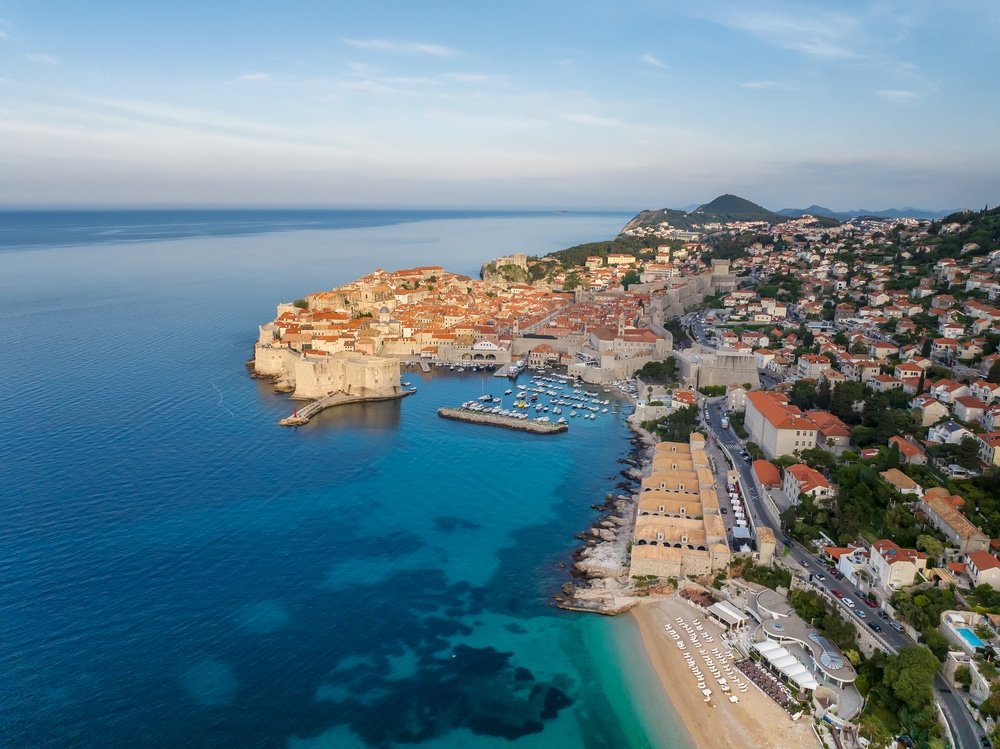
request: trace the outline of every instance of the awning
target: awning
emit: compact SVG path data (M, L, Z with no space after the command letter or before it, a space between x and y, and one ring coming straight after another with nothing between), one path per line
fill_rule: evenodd
M723 601L714 604L708 608L709 612L730 626L736 626L741 625L746 622L746 617L743 615L729 603Z

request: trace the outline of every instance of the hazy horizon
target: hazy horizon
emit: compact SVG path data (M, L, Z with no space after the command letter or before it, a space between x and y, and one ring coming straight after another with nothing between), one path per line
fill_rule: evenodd
M279 10L228 2L144 7L140 14L122 2L71 3L0 0L0 204L10 208L418 208L622 210L677 208L732 192L774 210L821 205L837 211L912 207L932 211L980 207L1000 200L1000 101L988 95L999 60L1000 5L971 0L947 8L931 2L846 2L805 13L793 2L716 0L693 7L678 3L510 3L499 6L384 4L379 6L286 4Z

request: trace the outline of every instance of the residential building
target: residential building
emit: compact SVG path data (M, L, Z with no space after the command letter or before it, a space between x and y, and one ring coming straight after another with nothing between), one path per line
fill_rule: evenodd
M967 553L967 565L966 569L973 586L988 585L995 590L1000 590L1000 561L995 556L984 550Z
M950 495L946 488L939 487L926 490L918 505L930 523L947 537L949 541L961 551L967 554L973 551L984 551L989 548L990 540L988 536L971 522L958 508L964 507L964 499L956 495Z
M973 433L964 427L952 420L948 420L931 426L928 432L928 441L943 444L960 444L967 437L974 437Z
M799 378L809 378L818 380L823 373L832 367L832 365L828 357L820 355L804 354L798 358L796 369L796 376Z
M750 435L750 439L760 446L766 456L772 459L804 449L815 447L818 430L816 424L797 407L788 405L786 395L770 391L756 391L747 394L745 426Z
M908 465L926 465L927 461L927 456L923 449L912 440L895 435L888 440L888 446L896 445L899 452L901 462Z
M956 397L953 407L953 412L955 417L966 423L972 423L980 421L987 407L986 403L971 395Z
M892 468L880 473L880 476L902 494L907 495L912 495L918 498L923 495L923 487L911 478L898 469Z
M986 466L1000 466L1000 431L993 431L976 435L976 439L979 444L979 458Z
M920 413L920 426L929 426L949 415L950 412L946 406L930 394L925 393L917 396L911 400L909 404L910 410Z
M900 547L890 539L881 539L873 543L869 555L869 562L880 587L884 590L896 590L914 584L918 572L926 569L928 557L926 553L913 549Z
M785 470L783 485L785 493L791 501L797 503L801 493L810 496L820 504L824 503L834 495L831 485L823 475L814 469L804 464L795 464Z

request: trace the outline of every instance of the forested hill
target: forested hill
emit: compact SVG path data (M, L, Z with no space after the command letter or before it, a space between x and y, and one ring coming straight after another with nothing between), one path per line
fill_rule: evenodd
M789 220L789 217L775 213L759 205L738 196L727 194L718 197L690 212L670 209L650 210L642 211L623 228L623 232L642 227L653 226L666 222L675 228L684 230L713 223L720 223L736 221L765 221L775 224Z

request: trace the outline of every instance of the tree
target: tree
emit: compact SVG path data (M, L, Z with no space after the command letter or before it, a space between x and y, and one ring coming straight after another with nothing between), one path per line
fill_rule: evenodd
M579 275L575 270L566 275L562 288L567 291L574 290L581 285L581 280Z
M940 558L944 548L942 542L932 535L926 534L917 535L916 544L917 548L927 553L929 557L936 559Z
M887 660L884 669L884 680L886 684L891 685L893 693L905 706L914 711L918 711L930 702L933 697L932 685L936 673L940 664L932 651L924 646L903 648L899 653Z
M790 400L792 404L802 409L812 409L816 404L815 394L816 390L814 381L803 379L795 382L790 393Z
M960 665L955 669L954 676L954 680L957 684L961 685L964 690L968 691L971 685L971 671L968 665Z
M847 381L839 384L833 389L830 406L830 411L847 423L858 423L859 419L853 408L854 402L864 399L864 389L860 382Z
M625 273L621 280L622 286L627 290L630 285L637 284L641 281L639 273L633 269Z
M990 368L986 380L992 383L1000 384L1000 359L999 359L993 363Z
M968 469L973 469L979 467L979 453L977 440L966 435L959 444L956 453L955 461L961 466Z
M825 410L829 409L831 401L832 392L829 380L824 377L821 381L817 390L815 398L815 404L818 409Z
M890 445L886 459L886 469L898 469L900 465L900 456L898 444L894 442Z

